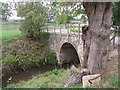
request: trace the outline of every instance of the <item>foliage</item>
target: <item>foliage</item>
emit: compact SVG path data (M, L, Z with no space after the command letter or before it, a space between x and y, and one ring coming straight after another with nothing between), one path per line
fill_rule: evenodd
M45 47L47 46L47 41L50 36L50 34L48 33L43 33L44 40L40 41L39 40L40 43L37 42L39 41L36 41L34 42L25 40L21 35L21 32L19 30L15 30L18 28L18 25L14 24L6 23L3 25L3 29L2 33L0 33L2 37L2 41L3 45L5 45L7 46L3 46L2 61L6 63L11 64L13 67L13 69L23 68L27 68L31 66L39 66L43 65L44 61L44 55L45 57L44 52L46 51ZM32 44L35 43L37 44Z
M120 17L119 19L120 15L120 1L118 2L113 3L113 21L115 25L120 25Z
M40 14L39 15L41 14L46 15L47 12L46 11L47 8L43 6L43 3L39 2L41 3L37 2L19 2L18 4L17 11L17 15L21 17L25 17L30 13Z
M86 23L87 21L86 15L82 15L80 19L80 20L82 23Z
M25 18L21 21L20 28L21 32L22 30L23 35L25 35L27 39L33 40L40 39L42 38L43 32L45 29L46 18L47 16L46 9L41 3L37 2L36 3L32 2L30 2L23 4L22 2L18 7L18 15L23 17Z
M39 66L43 65L44 61L44 53L43 53L45 45L39 44L41 43L34 44L32 45L34 42L30 42L26 43L25 42L21 40L22 41L17 41L16 43L8 45L5 49L3 47L3 52L4 52L2 56L3 64L4 62L12 65L14 69L23 68L21 69L26 68L27 68L31 66ZM42 53L39 52L43 51L42 52ZM32 44L28 44L30 43L31 43Z
M52 5L52 11L53 11L55 15L54 14L56 22L59 24L65 23L69 23L71 19L72 21L73 18L72 13L70 11L67 6L69 6L69 4L72 5L70 1L69 3L63 2L65 3L59 2L53 2Z
M108 77L108 78L104 84L101 86L104 88L111 88L109 87L115 88L119 88L120 90L119 82L120 82L117 76L112 76Z
M112 77L108 79L111 86L115 87L116 89L118 86L118 77Z
M1 17L3 21L7 21L8 17L11 16L12 12L11 11L12 8L10 4L8 3L2 3L0 10L1 11L0 15L3 17Z
M13 67L13 69L23 68L21 69L26 68L27 68L31 66L38 66L42 64L42 61L38 58L40 57L35 54L32 53L34 52L23 52L19 50L19 53L14 49L9 50L11 51L5 53L3 56L3 62L6 62L12 65ZM17 52L17 54L15 53ZM33 58L34 56L34 60Z
M51 64L55 65L57 62L56 58L56 54L55 53L50 51L51 50L46 50L45 53L45 61Z
M65 10L67 11L61 12L61 14L56 14L56 21L58 24L69 23L71 19L72 21L73 17L71 15L70 17L69 10Z
M81 14L82 14L81 20L84 22L82 23L86 22L86 18L85 11L82 6L82 3L72 2L53 2L52 5L52 10L55 14L55 18L57 22L57 23L61 24L62 23L68 23L75 17Z
M53 75L57 75L61 72L60 71L56 69L51 71L50 71L43 74L41 75L44 77L46 77L53 74Z

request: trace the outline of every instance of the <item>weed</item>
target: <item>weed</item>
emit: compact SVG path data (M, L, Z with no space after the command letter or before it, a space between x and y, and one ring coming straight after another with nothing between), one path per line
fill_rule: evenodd
M61 72L60 71L55 69L56 70L49 71L51 72L47 72L41 75L44 77L46 77L53 74L53 75L57 75Z
M111 78L110 76L102 86L105 88L120 88L119 83L118 79L119 81L118 77L112 76Z
M109 85L115 88L118 88L118 77L111 77L107 80L109 81Z
M80 84L75 84L77 85L73 85L68 88L82 88L82 85Z
M55 65L57 62L55 53L50 51L51 50L46 50L45 53L45 61L49 63L50 64L51 64Z

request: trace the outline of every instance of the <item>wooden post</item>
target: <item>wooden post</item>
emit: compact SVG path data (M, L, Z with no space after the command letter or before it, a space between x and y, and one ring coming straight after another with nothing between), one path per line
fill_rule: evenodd
M115 37L114 35L113 42L113 49L114 47L115 41Z
M80 41L80 25L79 23L78 32L78 39L79 37L78 44Z
M54 27L54 33L56 36L55 25Z
M71 28L68 28L67 32L68 30L67 34L68 42L69 40L69 29Z
M76 24L73 25L73 30L75 30ZM74 33L74 37L75 35L76 30Z
M61 32L61 25L60 27L60 39L62 35Z
M116 34L117 33L113 32L114 36L113 41L113 49L115 46L115 40ZM117 31L118 31L118 30L117 29Z
M48 23L47 25L47 34L48 32Z

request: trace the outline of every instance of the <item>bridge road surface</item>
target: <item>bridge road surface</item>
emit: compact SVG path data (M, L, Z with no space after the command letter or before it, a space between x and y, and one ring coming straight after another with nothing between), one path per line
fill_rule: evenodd
M63 29L59 30L61 29L57 29L55 30L48 30L49 34L50 33L63 34L67 34L65 35L70 34L76 34L77 36L78 32L74 32L70 31L73 29ZM78 28L74 28L74 30L78 30ZM80 34L81 35L82 35L81 31Z
M66 34L71 34L78 35L79 33L78 32L74 32L70 31L72 29L63 29L59 30L61 29L57 29L55 30L51 30L47 31L50 33L63 34L68 35ZM120 36L116 36L115 39L115 44L120 45ZM74 30L78 30L78 28L74 28ZM109 37L112 38L112 35ZM81 35L82 35L81 31L80 34Z
M116 36L115 39L115 44L120 45L120 36Z

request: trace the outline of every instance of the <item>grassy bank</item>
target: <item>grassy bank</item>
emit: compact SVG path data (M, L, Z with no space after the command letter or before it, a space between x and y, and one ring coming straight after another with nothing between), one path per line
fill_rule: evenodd
M5 88L64 88L64 84L65 84L67 80L70 75L68 74L70 74L70 70L66 69L68 70L64 70L63 69L59 70L54 70L47 72L43 74L40 74L27 81L22 81L18 83L14 84L10 84ZM108 80L104 82L101 83L101 86L86 87L89 88L118 88L118 77L108 77ZM77 85L73 85L67 88L83 88L82 85L83 84L75 84Z
M7 23L3 23L2 28L2 32L0 34L2 37L2 59L0 59L3 64L3 74L6 73L10 72L11 71L15 71L19 68L23 69L23 70L31 66L40 66L44 64L50 64L55 62L55 57L54 53L50 52L47 47L47 41L50 35L51 34L46 33L44 34L44 38L43 40L39 40L31 41L26 39L22 36L21 31L18 30L19 25L17 24L19 23L15 23L5 22ZM45 60L46 57L47 59L47 61L43 61ZM51 59L51 61L48 60Z
M22 81L16 84L10 84L6 87L9 88L63 88L65 83L68 78L70 70L66 70L60 69L62 70L55 70L48 72L45 73L37 76L33 78L30 80L26 81ZM74 85L69 88L80 88L83 86L79 85Z
M49 51L49 49L47 47L47 43L44 43L40 41L36 41L22 40L17 40L17 41L13 43L13 42L6 46L3 46L2 55L3 55L2 57L3 69L3 73L6 73L8 69L11 69L13 71L17 70L19 68L24 70L32 66L37 66L37 67L47 64L53 64L57 62L56 59L56 58L53 52ZM7 67L6 68L6 63L9 66Z

